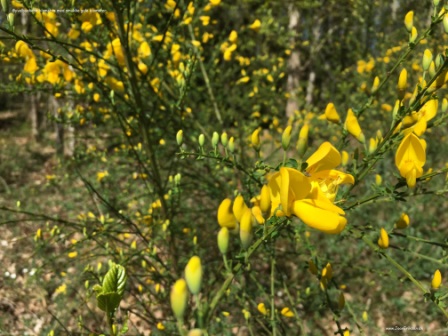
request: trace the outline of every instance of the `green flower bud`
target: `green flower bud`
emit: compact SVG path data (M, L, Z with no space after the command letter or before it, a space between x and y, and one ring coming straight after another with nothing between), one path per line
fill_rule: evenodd
M200 258L197 256L193 256L189 261L185 269L185 276L188 287L191 293L195 295L199 294L201 286L202 280L202 267Z
M282 135L282 147L285 151L288 149L290 142L292 127L290 125L286 127Z
M410 35L409 40L410 43L414 43L417 39L418 35L418 32L416 28L414 27L412 27Z
M423 56L422 65L424 71L426 71L428 70L431 63L433 59L433 56L430 50L428 49L427 48L424 52Z
M252 220L253 222L253 218L251 210L248 207L241 218L240 227L240 238L243 249L247 249L250 245L252 241L253 237L253 231L252 229L253 225Z
M176 139L178 146L181 146L183 143L183 131L181 130L179 130L176 135Z
M10 26L12 29L14 26L14 15L13 13L9 13L7 16L7 19Z
M204 134L200 134L198 138L198 142L200 147L203 147L204 145L205 139Z
M445 33L447 33L448 35L448 14L445 14L443 20L443 25Z
M1 0L1 3L3 11L6 13L9 11L8 5L8 1L6 0Z
M234 137L231 137L229 140L228 144L228 148L230 152L231 153L233 154L235 150Z
M430 64L428 71L428 73L431 78L435 76L436 73L436 69L434 61L433 60Z
M182 320L186 309L188 297L187 285L185 279L178 279L171 289L170 297L171 307L174 314L177 319Z
M226 227L222 227L218 234L217 239L218 247L220 251L220 253L224 255L225 254L227 253L229 244L229 231Z
M214 132L212 138L212 145L214 148L217 147L219 140L219 134L216 132Z
M223 132L221 135L221 142L224 147L227 147L228 141L228 136L226 132Z
M447 110L448 108L448 100L445 98L443 98L442 103L441 109L444 114Z

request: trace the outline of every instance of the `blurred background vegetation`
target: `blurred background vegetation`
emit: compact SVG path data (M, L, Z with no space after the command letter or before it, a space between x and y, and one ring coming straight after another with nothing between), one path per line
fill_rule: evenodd
M275 167L281 162L280 139L285 126L293 125L293 140L306 122L310 125L308 157L325 140L349 154L348 173L365 154L363 146L354 140L342 141L343 128L320 118L329 102L333 102L342 116L348 108L366 108L359 120L367 139L376 137L379 130L385 133L391 124L399 69L408 69L408 100L422 75L421 57L426 48L436 55L445 51L447 39L441 24L435 26L392 74L391 69L408 49L409 35L402 22L407 11L414 10L414 25L422 34L445 3L441 0L436 11L432 0L309 0L263 1L258 0L124 1L6 1L0 16L0 218L2 274L0 278L0 331L5 334L29 335L94 334L106 333L105 315L96 308L92 287L101 281L110 259L126 267L129 279L117 321L129 320L129 335L175 335L177 331L169 303L169 291L192 255L200 255L204 269L203 302L209 302L224 280L222 260L216 244L218 206L223 199L242 192L247 204L260 188L248 175L258 174L265 164ZM349 328L353 334L383 335L387 326L422 326L423 334L447 335L446 320L440 310L413 287L411 282L347 230L335 237L308 230L298 221L281 232L274 245L263 244L220 301L210 320L209 335L271 335L271 319L258 308L261 302L270 307L270 255L276 256L275 304L279 335L332 335L338 330ZM375 240L380 226L391 229L403 211L412 219L406 237L394 236L392 254L416 278L428 285L436 267L446 274L447 232L445 175L439 175L430 181L435 188L420 189L420 195L365 204L346 212L350 226ZM399 177L390 151L346 200L351 202L395 186ZM338 292L343 291L348 306L336 315L307 266L312 257L320 269L331 261L337 287L330 289L331 302L337 302ZM431 127L426 135L428 163L424 168L445 169L447 148L445 119L440 120L442 127ZM235 137L235 161L250 174L211 154L211 137L214 131ZM175 135L180 128L184 134L184 151L199 152L198 135L205 134L205 157L180 155ZM251 146L250 134L260 126L262 145L259 157ZM375 75L382 79L392 76L378 94L370 91ZM238 260L239 243L233 238L231 259ZM192 308L186 319L192 328L195 317ZM292 145L287 157L299 159ZM444 88L437 93L440 103L447 93ZM382 175L382 186L375 185L375 175ZM440 244L426 244L420 240L429 240ZM294 314L282 311L288 306ZM218 153L226 155L221 145Z

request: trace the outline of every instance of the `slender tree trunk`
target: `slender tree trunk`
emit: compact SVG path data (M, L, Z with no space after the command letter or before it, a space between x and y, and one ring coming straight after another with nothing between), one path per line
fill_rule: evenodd
M300 56L300 52L297 50L293 50L288 60L287 65L288 72L287 79L287 91L289 95L286 108L286 116L289 117L293 115L296 110L298 110L298 98L297 96L299 88L300 80L300 72L299 74L301 63ZM288 9L289 15L289 30L295 33L297 32L299 23L300 15L298 10L291 4ZM296 40L294 33L290 43L294 45Z

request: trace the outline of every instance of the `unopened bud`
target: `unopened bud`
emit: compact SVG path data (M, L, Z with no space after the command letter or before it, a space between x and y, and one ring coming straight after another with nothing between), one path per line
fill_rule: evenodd
M187 285L185 279L178 279L171 289L170 299L171 303L171 307L176 318L182 320L186 309L188 297Z
M395 227L398 229L403 229L407 228L410 224L410 220L408 215L406 213L402 213L400 217L396 223L395 222Z
M218 234L217 238L217 242L220 253L224 255L227 253L229 244L229 231L226 227L222 227Z
M442 65L444 63L444 59L442 54L438 54L435 58L435 65L436 69L439 69Z
M413 26L410 34L409 41L410 43L414 43L416 41L418 36L418 32L416 28L414 27Z
M437 269L434 274L433 277L431 284L431 288L435 290L439 288L441 284L442 280L442 276L440 270Z
M189 261L185 269L185 278L189 289L191 293L195 295L199 294L201 288L202 280L202 267L200 258L197 256L193 256Z
M11 29L12 28L14 27L14 18L15 18L13 13L9 13L7 16L7 19Z
M442 103L441 109L444 114L447 110L448 108L448 100L445 98L443 98Z
M389 246L389 237L387 231L383 228L381 228L380 232L380 236L378 240L378 244L380 248L385 249L387 249Z
M3 11L6 13L9 11L8 8L9 10L8 5L8 1L6 0L1 0L1 3Z
M217 147L219 140L219 135L216 131L213 133L212 140L212 145L214 148Z
M228 148L230 152L231 153L233 154L235 150L234 137L231 137L228 142Z
M181 130L179 130L176 135L176 139L178 146L181 146L183 143L183 131Z
M443 20L443 25L445 33L447 33L448 35L448 14L445 14Z
M227 147L228 141L228 136L226 132L223 132L221 135L221 142L224 147Z
M259 134L261 129L259 128L258 128L252 133L251 138L251 142L254 148L258 151L260 148L260 138Z
M200 134L198 138L198 142L200 147L203 147L205 142L205 138L204 134Z
M436 72L436 69L434 61L433 60L430 64L430 65L428 69L428 73L431 78L435 76Z
M378 88L380 83L380 80L378 76L377 75L374 79L371 91L372 91L372 93L376 91L377 91Z
M282 137L282 147L285 151L288 149L290 142L292 127L292 126L288 125L283 132Z
M305 124L301 129L299 133L299 137L297 145L297 149L298 151L299 157L303 157L307 149L308 142L308 138L309 128L308 124Z
M406 15L404 21L405 26L408 32L411 33L414 23L413 24L414 13L413 11L409 11Z
M407 71L406 69L402 69L401 73L400 73L397 86L398 92L400 99L403 99L404 96L407 88Z
M430 50L428 49L427 48L424 52L423 56L422 65L424 71L426 71L428 70L431 63L433 59L433 56Z

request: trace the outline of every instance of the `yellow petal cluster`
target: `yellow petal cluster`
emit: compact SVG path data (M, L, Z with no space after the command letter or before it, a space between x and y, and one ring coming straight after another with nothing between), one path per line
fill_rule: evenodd
M414 133L410 133L404 137L397 150L395 157L395 164L399 171L401 176L405 178L409 188L414 188L416 184L416 179L423 175L423 167L426 161L426 141L419 139Z

